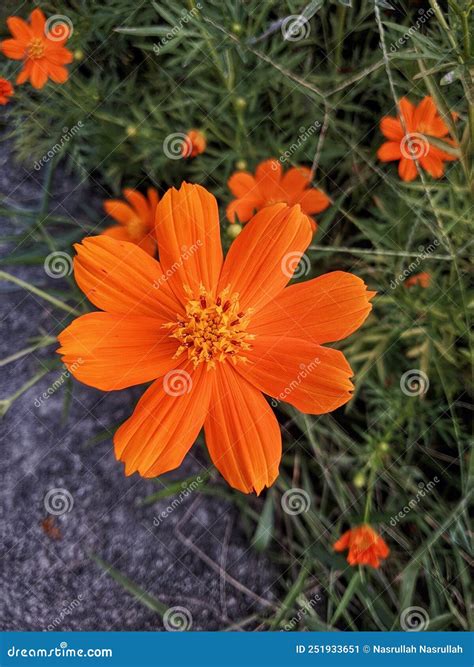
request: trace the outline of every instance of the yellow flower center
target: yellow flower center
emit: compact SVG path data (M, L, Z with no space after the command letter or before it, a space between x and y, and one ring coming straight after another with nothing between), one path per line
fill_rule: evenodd
M34 37L29 43L27 49L28 54L29 58L34 59L38 59L44 56L45 47L42 38Z
M198 299L192 298L191 290L185 286L185 290L189 294L190 298L186 306L186 314L178 316L177 321L168 323L162 326L171 330L170 336L179 340L179 346L174 358L187 351L188 357L193 363L195 367L204 362L208 363L208 369L215 367L216 361L221 362L229 359L235 364L240 361L247 361L244 352L251 349L250 341L256 337L246 331L251 313L250 308L245 312L240 310L237 293L229 295L229 288L225 288L215 300L202 285Z

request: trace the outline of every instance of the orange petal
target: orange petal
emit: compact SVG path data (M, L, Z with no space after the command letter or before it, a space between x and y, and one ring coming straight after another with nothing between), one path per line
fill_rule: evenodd
M159 195L156 189L150 186L147 190L147 194L149 205L151 209L152 217L152 224L154 225L155 216L156 210L159 200Z
M312 230L308 218L302 212L298 205L290 208L284 204L277 204L265 208L255 215L232 244L226 258L219 284L220 291L230 285L232 292L238 292L240 306L244 309L249 307L259 309L276 297L289 281L312 237Z
M201 186L183 183L178 191L174 188L169 189L159 203L156 211L155 228L158 244L160 260L164 272L170 272L169 284L177 296L186 304L189 298L183 286L188 285L197 296L201 284L210 292L215 294L223 259L220 237L219 215L216 198Z
M117 240L125 241L133 243L134 242L131 237L127 227L122 225L118 224L105 229L101 234L106 235Z
M238 221L243 223L248 221L264 204L263 200L255 197L252 194L235 200L228 205L226 212L227 219L232 223Z
M331 204L329 197L323 192L315 188L312 188L305 191L301 197L299 202L304 213L309 214L316 214L326 209Z
M399 118L398 118L388 116L381 119L380 126L381 131L384 136L388 139L395 142L399 143L403 139L404 135L401 123Z
M302 192L310 183L311 169L304 167L292 167L283 176L281 182L281 186L287 194L289 204L292 205L298 203Z
M162 327L164 320L134 315L130 317L122 315L100 312L92 312L75 319L58 337L61 346L57 351L72 374L81 382L105 391L121 389L156 379L174 367L177 363L172 358L177 349L177 343Z
M149 477L160 475L179 466L184 457L195 441L204 422L209 405L212 383L203 363L193 373L191 363L184 367L169 371L165 377L154 382L147 390L139 401L132 415L116 432L114 439L116 457L125 463L125 473L129 475L138 471L142 476Z
M424 156L420 157L419 161L421 166L434 178L438 179L444 175L444 168L443 161L430 150L428 154Z
M128 223L131 219L135 217L135 213L131 206L127 205L123 201L115 199L111 199L109 200L105 200L103 204L105 210L107 214L118 222L122 224Z
M64 67L51 64L48 66L49 76L55 83L65 83L67 80L69 75L68 70Z
M20 41L24 43L23 48L32 38L32 32L30 27L27 22L19 17L13 16L8 18L7 18L6 22L9 30L15 39Z
M406 98L404 97L399 100L399 108L400 114L404 121L407 132L412 132L417 129L414 124L414 118L415 106Z
M154 256L156 251L156 243L155 238L153 233L149 233L136 243L137 245L145 251L148 255Z
M67 49L61 46L56 43L47 42L45 52L48 60L51 64L56 65L63 65L71 63L73 60L73 54Z
M311 280L287 287L270 303L251 319L251 332L260 335L288 336L303 339L319 344L337 341L345 338L358 329L366 319L372 308L370 301L374 293L367 290L365 283L355 275L341 271L334 271Z
M416 179L418 174L415 162L414 160L407 158L401 158L398 167L398 172L401 179L407 182Z
M18 60L22 60L25 56L25 47L19 40L15 39L7 39L0 42L0 51L7 57L11 59Z
M152 317L165 315L169 320L175 320L177 313L181 312L181 306L172 293L159 263L135 244L116 240L102 234L101 236L85 238L81 244L76 244L75 248L78 254L74 261L74 271L76 280L79 286L91 302L99 308L112 313L142 315Z
M259 197L258 187L255 178L250 172L240 171L234 173L229 179L227 183L230 190L235 197L240 198L249 195Z
M45 16L39 7L36 7L31 13L30 18L31 28L36 37L44 37L45 34L44 29L46 22Z
M274 159L270 159L263 162L258 165L255 176L260 193L266 201L277 200L281 199L281 195L282 193L280 185L282 170L280 161Z
M39 89L43 88L46 83L48 79L48 70L44 59L42 60L33 61L31 70L30 79L31 83L34 88Z
M288 402L302 412L312 414L323 414L333 411L350 400L353 386L349 378L354 374L344 356L340 351L328 348L297 338L258 335L252 343L252 350L245 352L248 363L237 365L237 371L250 382L263 392L279 401Z
M377 152L377 158L383 162L387 162L391 161L400 160L402 156L401 152L400 143L399 141L389 141L381 145Z
M430 127L438 114L437 109L433 100L430 96L426 96L418 105L415 110L413 115L415 127L420 128L422 125L421 131L426 134L432 134L430 131Z
M342 551L348 548L349 546L350 541L351 537L351 530L347 530L349 531L344 532L342 536L334 543L333 548L336 551Z
M281 436L278 423L271 409L261 393L238 374L230 364L222 363L213 372L213 391L209 413L204 426L207 446L213 463L231 486L245 493L251 493L254 489L258 495L264 487L270 487L277 477L281 455Z
M136 215L143 221L151 225L153 224L154 220L151 219L151 212L148 200L139 192L133 189L129 188L125 188L123 191L124 196L135 211Z
M16 81L17 84L21 84L25 82L29 79L31 73L33 62L31 61L27 61L18 75Z

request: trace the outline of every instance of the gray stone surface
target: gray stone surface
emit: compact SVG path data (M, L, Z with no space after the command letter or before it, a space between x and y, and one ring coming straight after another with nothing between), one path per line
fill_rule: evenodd
M110 437L92 445L87 441L128 417L142 389L138 388L105 394L74 382L69 417L63 421L64 385L45 399L40 399L62 371L51 371L14 403L0 423L2 445L0 449L1 488L0 569L0 629L14 630L163 630L161 617L141 604L90 558L92 553L107 561L167 606L183 606L191 613L193 630L218 629L240 621L264 608L253 595L237 588L231 576L263 599L272 600L271 584L277 577L263 557L252 551L234 508L216 497L193 494L182 502L156 527L152 519L168 506L169 499L141 507L137 501L160 488L154 481L124 475L122 465L115 460ZM1 320L0 355L2 359L28 345L31 338L41 332L55 335L64 324L64 314L27 292L1 283ZM0 196L12 206L37 207L44 173L30 172L14 164L7 143L0 143ZM50 361L55 345L0 368L0 399L9 396ZM87 189L58 170L54 180L51 206L59 215L77 214L83 200L92 201ZM42 287L59 289L58 280L49 279L41 266L7 267L9 271ZM180 479L199 472L207 463L201 444L194 448L181 469L170 477ZM44 500L50 489L64 489L71 510L50 518ZM2 218L2 234L21 233L25 223ZM3 257L12 249L4 244L0 249ZM98 216L102 192L96 202Z

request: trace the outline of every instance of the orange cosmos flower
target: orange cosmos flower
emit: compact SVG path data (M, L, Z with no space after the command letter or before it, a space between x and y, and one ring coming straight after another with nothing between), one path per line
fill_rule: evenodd
M312 237L310 223L299 207L279 203L257 213L233 243L224 262L221 244L218 207L215 197L200 186L183 183L179 191L170 188L158 205L155 225L160 262L134 244L104 236L87 238L78 246L74 266L76 282L93 304L102 310L78 317L59 336L62 360L79 381L108 392L153 380L128 420L115 432L115 455L124 463L127 476L137 471L150 478L178 468L203 426L211 459L230 485L246 493L272 485L277 476L282 450L279 424L263 394L288 402L306 413L321 414L337 409L351 398L353 372L343 354L322 344L343 339L361 326L371 310L371 295L361 278L339 270L309 281L286 287Z
M431 282L431 275L427 272L422 272L406 279L404 283L405 287L419 286L423 288L428 288Z
M200 131L196 129L192 129L187 132L181 148L181 153L184 158L193 158L204 152L207 146L205 135Z
M4 55L11 59L24 61L24 66L17 78L17 83L22 84L29 79L34 88L41 89L46 83L48 78L57 83L64 83L68 78L68 72L64 65L73 61L73 54L64 47L69 35L69 30L66 25L57 26L54 33L50 31L44 15L40 9L36 7L31 14L29 23L18 17L11 17L7 18L7 25L14 38L5 40L0 43L0 49ZM59 27L63 29L58 36Z
M455 142L448 137L449 129L440 116L431 97L427 96L415 107L407 98L402 98L399 103L400 109L405 123L406 135L399 116L395 118L387 116L381 120L380 127L382 134L389 140L380 147L377 153L378 158L384 162L399 161L398 170L400 178L405 181L413 181L418 175L415 160L434 178L441 178L444 173L444 162L456 160L456 156L444 151L430 143L427 137L431 136L455 147Z
M107 229L102 233L116 239L135 243L144 249L149 255L154 255L156 246L153 230L156 209L159 199L158 191L150 186L147 191L147 198L135 189L127 188L122 191L129 204L117 199L106 200L103 205L107 213L119 223Z
M5 79L0 77L0 105L6 105L10 101L9 98L14 95L14 90L12 85L9 81Z
M247 222L255 212L269 205L280 202L290 205L300 204L302 211L307 214L313 230L317 228L316 222L311 216L324 210L329 206L330 200L327 195L318 189L309 187L311 170L304 167L290 168L283 176L281 164L278 160L271 159L260 163L256 170L255 176L245 171L239 171L233 174L228 181L228 187L237 198L229 204L226 211L228 220L232 223L236 221L236 215L241 223Z
M389 549L386 543L380 535L368 524L363 524L345 532L333 546L334 550L339 552L348 549L348 553L347 562L351 565L368 565L374 568L380 567L380 559L386 559L389 554Z

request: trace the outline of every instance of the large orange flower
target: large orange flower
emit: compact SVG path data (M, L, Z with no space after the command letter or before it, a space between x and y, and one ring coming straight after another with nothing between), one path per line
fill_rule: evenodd
M380 567L380 559L384 559L388 557L389 553L389 549L386 543L380 535L368 524L363 524L345 532L333 546L335 551L342 551L348 549L348 553L347 562L351 565L368 565L374 568Z
M313 230L316 230L316 222L312 216L326 209L330 205L330 200L326 194L320 190L310 187L311 170L305 167L292 167L283 175L280 161L271 159L261 163L256 170L255 176L248 172L242 171L235 172L228 181L228 187L237 198L228 205L226 213L230 222L236 222L236 215L241 223L245 223L253 216L254 212L274 203L283 202L290 205L300 204L302 211L309 217Z
M406 130L406 134L399 116L395 118L387 116L381 119L380 127L382 134L389 140L380 147L377 153L378 158L384 162L399 161L398 170L400 178L405 181L413 181L418 175L415 160L434 178L441 178L444 173L444 162L456 160L456 156L442 150L428 141L428 137L433 137L453 146L455 142L448 137L449 129L440 116L431 97L427 96L416 107L406 98L401 99L399 104Z
M122 191L128 203L116 199L106 200L103 205L107 213L119 223L105 230L103 234L119 240L129 241L138 245L151 255L155 254L156 246L153 229L155 214L159 199L158 191L150 186L147 191L147 198L135 189L127 188Z
M322 344L343 339L361 326L371 309L370 296L362 279L340 270L300 284L286 286L312 237L310 223L299 207L277 204L257 213L234 242L224 262L222 251L217 203L214 197L199 185L183 184L179 191L170 189L158 205L155 226L159 250L159 262L136 245L104 236L88 238L76 246L75 275L79 287L102 312L89 313L76 319L59 336L63 361L78 380L102 390L115 390L154 380L139 401L132 416L115 432L115 456L124 462L126 475L137 471L148 478L178 468L203 426L211 459L229 483L243 492L260 491L276 479L281 457L281 436L277 421L263 394L285 401L306 413L320 414L334 410L351 399L351 369L343 354Z
M66 25L59 26L63 31L64 36L58 34L58 30L50 33L44 14L40 9L36 7L31 14L29 23L18 17L11 17L7 18L7 25L14 38L5 40L0 43L0 49L4 55L11 59L24 61L24 65L16 80L18 84L22 84L29 79L34 88L41 89L46 83L48 78L57 83L64 83L68 78L68 70L63 66L73 61L73 54L64 47L69 35L69 31Z

